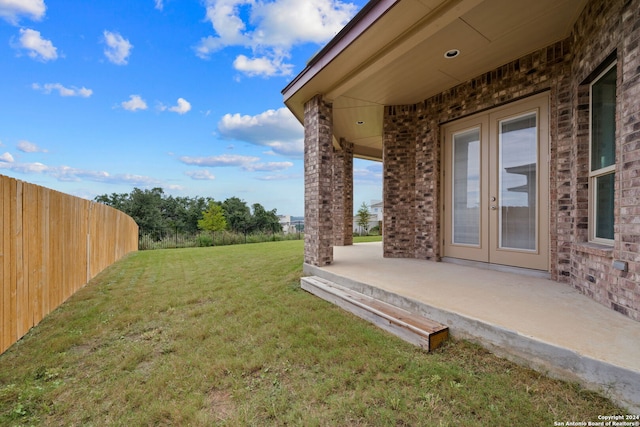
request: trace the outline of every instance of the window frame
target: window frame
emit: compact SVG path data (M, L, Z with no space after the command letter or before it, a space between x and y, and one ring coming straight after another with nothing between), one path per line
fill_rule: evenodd
M615 88L616 94L616 111L617 109L617 93L618 89L617 74L617 61L614 60L601 71L589 84L589 157L588 161L589 181L589 219L588 223L589 241L593 243L610 246L614 246L614 238L610 239L596 236L597 212L596 207L598 192L597 180L607 175L612 175L615 183L616 157L616 139L614 135L614 160L611 165L592 170L593 142L593 87L608 73L614 68L616 68L616 84ZM617 122L615 113L614 116L614 133L617 133ZM615 209L612 215L612 223L615 228ZM614 204L615 202L615 189L614 191Z

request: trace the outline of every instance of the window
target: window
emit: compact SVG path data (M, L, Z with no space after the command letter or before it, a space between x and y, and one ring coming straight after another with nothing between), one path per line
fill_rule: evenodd
M613 244L614 234L614 194L615 172L615 144L616 88L616 64L614 63L595 79L590 86L590 171L589 178L590 198L589 202L590 210L590 240L598 243Z

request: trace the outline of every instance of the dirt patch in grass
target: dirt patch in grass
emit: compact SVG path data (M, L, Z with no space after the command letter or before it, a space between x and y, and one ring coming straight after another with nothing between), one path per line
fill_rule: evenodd
M220 421L224 421L231 417L235 413L237 409L232 397L231 393L227 391L217 390L214 389L209 392L207 396L206 404L209 409L208 411L209 415L213 420Z

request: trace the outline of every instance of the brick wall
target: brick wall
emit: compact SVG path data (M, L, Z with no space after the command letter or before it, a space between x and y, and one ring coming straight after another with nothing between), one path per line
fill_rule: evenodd
M432 145L429 141L440 141L440 129L435 117L430 115L425 111L424 104L419 104L417 113L416 158L415 169L416 167L415 204L416 217L415 224L415 257L419 259L427 259L440 260L440 238L434 239L433 236L440 236L440 185L440 169L441 149L440 144Z
M640 216L640 10L640 0L619 1L595 0L589 3L575 24L573 35L574 59L572 66L572 86L575 92L575 105L573 159L575 163L572 184L572 198L575 202L571 271L570 284L599 302L636 320L640 320L640 228L638 224ZM616 59L618 74L616 156L615 213L614 244L612 248L588 243L589 153L589 84L610 59ZM628 266L628 272L612 269L613 260L625 261Z
M551 109L555 114L550 123L552 141L561 140L570 147L571 105L571 96L568 84L570 57L569 40L565 40L526 56L457 86L415 105L393 106L385 108L383 157L384 173L385 231L385 256L408 257L437 260L441 257L440 200L441 176L441 141L440 124L499 106L544 91L550 91ZM554 236L554 247L552 251L552 265L556 265L558 259L563 258L564 277L568 277L570 246L558 243ZM551 153L551 168L550 175L555 177L557 165L562 164L568 170L570 153L560 153L556 150ZM550 225L553 236L558 235L555 231L560 225L554 216ZM551 200L551 210L557 211L557 198ZM552 193L557 194L557 189L558 185L554 179ZM563 276L560 270L553 268L554 276ZM397 241L398 237L410 245L405 245Z
M593 0L588 4L576 23L571 37L509 63L415 105L385 107L383 150L384 172L384 254L388 257L406 257L437 260L441 256L440 203L441 124L545 91L550 93L550 255L552 279L569 283L597 301L634 319L640 320L640 25L640 0ZM615 246L610 248L588 244L588 233L589 79L610 55L616 55L618 62L618 93ZM612 269L615 258L627 262L628 272Z
M621 109L619 121L619 167L617 171L619 195L617 208L619 213L615 257L628 263L628 273L618 273L617 279L609 292L613 295L608 298L615 309L624 313L635 319L640 321L640 0L626 1L622 11L620 46L618 52L621 74Z
M316 96L305 104L304 123L304 139L305 191L305 240L304 261L309 264L320 266L329 265L333 260L333 247L332 204L333 194L332 190L333 156L332 136L333 132L332 113L332 106L324 101L321 96Z
M415 258L416 225L415 198L416 176L416 106L410 105L385 108L385 119L383 125L383 196L384 200L383 223L383 253L385 257L396 258Z
M340 148L333 148L333 223L334 245L339 246L353 245L353 144L341 138L340 144Z

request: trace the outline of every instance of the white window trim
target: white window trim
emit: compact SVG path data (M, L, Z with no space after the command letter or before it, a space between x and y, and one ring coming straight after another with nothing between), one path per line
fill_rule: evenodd
M607 174L615 173L616 165L615 163L609 166L592 171L591 169L592 161L592 139L593 87L604 75L617 65L617 61L613 61L610 65L605 68L589 85L589 157L588 161L589 181L589 197L588 201L589 209L589 219L588 223L589 241L593 243L610 246L614 246L614 239L599 238L595 236L596 213L595 206L595 202L597 199L597 193L596 179ZM617 83L616 90L617 92Z

